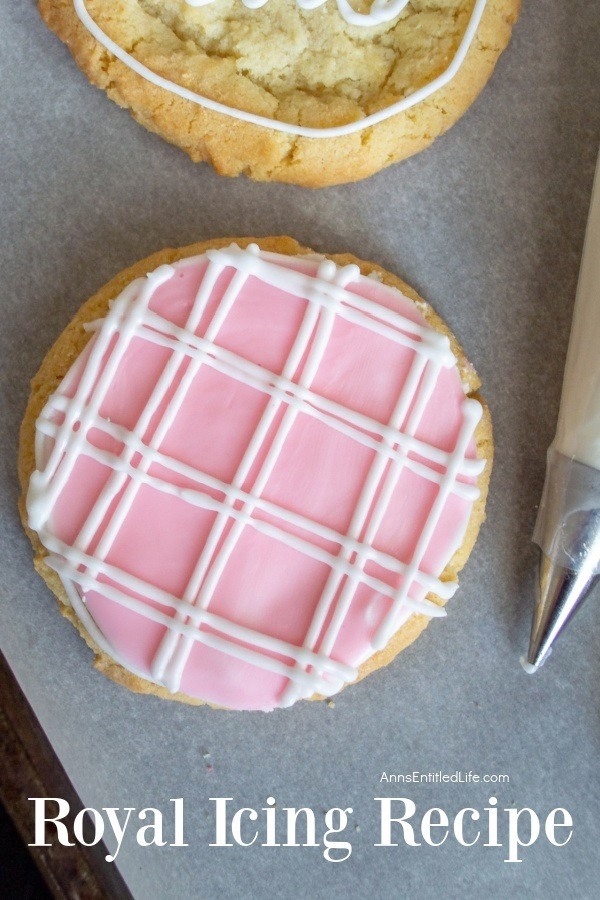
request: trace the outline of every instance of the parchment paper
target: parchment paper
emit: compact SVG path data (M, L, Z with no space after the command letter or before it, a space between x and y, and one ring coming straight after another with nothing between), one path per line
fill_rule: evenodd
M148 133L86 82L67 51L43 26L32 0L5 1L0 9L2 239L2 508L0 637L3 650L85 805L168 808L169 798L184 796L189 849L141 848L127 836L117 862L135 897L168 900L181 897L436 897L593 897L598 884L599 600L589 602L540 674L528 678L518 664L528 638L535 553L530 538L543 477L545 451L554 430L570 320L600 129L600 8L596 0L528 0L511 44L486 91L460 123L432 149L363 183L320 191L225 180ZM135 696L94 673L89 652L31 567L31 550L17 517L17 434L31 379L48 347L84 300L118 271L155 250L215 236L289 233L320 251L349 251L396 271L432 302L454 330L481 374L494 419L497 457L486 524L446 621L433 623L421 639L389 667L338 697L333 708L318 702L267 715L216 712ZM377 795L410 796L421 810L438 805L451 814L465 805L482 808L494 791L501 805L530 806L542 816L558 805L571 810L575 836L562 850L539 841L518 865L503 863L502 851L448 841L442 848L375 848ZM352 806L352 858L341 864L326 863L319 849L212 848L212 797L233 796L236 806L260 807L271 793L280 806ZM507 773L509 785L380 785L381 773L413 771Z

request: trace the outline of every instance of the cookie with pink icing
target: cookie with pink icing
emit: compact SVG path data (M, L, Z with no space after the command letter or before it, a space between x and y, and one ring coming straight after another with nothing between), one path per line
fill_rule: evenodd
M94 651L98 668L135 690L234 709L271 710L309 697L334 695L345 685L388 662L434 618L443 617L482 520L492 454L491 429L485 405L476 394L478 379L453 338L429 306L394 276L351 257L321 257L284 238L259 241L216 242L158 254L119 276L86 304L49 353L36 378L22 430L20 467L24 496L22 513L37 552L37 567Z

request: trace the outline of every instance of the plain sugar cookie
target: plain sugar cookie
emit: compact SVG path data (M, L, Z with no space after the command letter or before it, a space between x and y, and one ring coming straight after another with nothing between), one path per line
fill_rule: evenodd
M458 120L481 91L507 43L520 8L520 0L352 0L214 0L38 0L43 19L68 46L86 76L147 128L183 149L195 161L209 161L219 173L232 176L244 173L257 180L274 180L316 187L358 180L423 149Z
M328 696L391 661L435 617L442 617L482 523L492 457L491 425L475 372L441 320L417 294L391 274L351 256L321 257L287 238L211 242L159 253L118 276L85 304L48 354L34 380L21 435L22 516L36 552L36 567L96 655L96 667L132 690L227 708L269 710L309 697Z

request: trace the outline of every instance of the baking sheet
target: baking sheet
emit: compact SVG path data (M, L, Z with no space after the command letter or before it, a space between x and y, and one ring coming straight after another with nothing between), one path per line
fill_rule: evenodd
M534 555L530 537L543 477L545 451L553 432L600 127L600 5L594 0L528 0L513 39L485 93L457 126L432 149L363 183L315 192L221 178L148 133L86 82L64 47L44 28L32 0L0 6L2 257L2 506L0 644L85 805L169 808L169 798L184 797L189 848L142 848L126 836L117 862L135 897L300 897L385 896L458 897L592 897L596 889L599 732L600 619L597 598L584 609L541 674L528 678L517 664L528 638ZM494 420L497 455L486 525L445 621L436 623L388 668L336 698L334 709L317 702L267 715L217 712L134 696L93 672L90 654L31 567L31 551L15 513L17 434L31 379L45 352L83 301L119 270L155 250L217 236L289 233L319 251L350 251L400 274L433 303L459 337L482 377ZM562 850L538 841L520 864L503 863L502 851L448 842L441 848L377 848L375 796L410 796L421 810L438 805L450 815L466 805L481 809L495 792L501 805L530 806L543 816L556 805L568 808L575 821L574 837ZM280 806L354 807L348 832L354 852L344 864L327 864L318 848L212 848L212 797L234 797L236 806L261 807L271 794ZM414 771L508 773L510 784L381 785L381 773Z

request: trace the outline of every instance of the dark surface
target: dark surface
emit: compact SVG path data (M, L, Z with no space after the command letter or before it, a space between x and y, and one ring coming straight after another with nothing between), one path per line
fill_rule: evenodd
M52 896L47 887L5 808L0 803L0 894L4 900L51 900Z
M0 801L9 812L13 823L5 822L7 840L0 843L0 858L5 867L0 873L0 898L14 891L16 897L35 897L42 882L35 876L25 846L34 840L35 828L32 797L60 797L68 803L70 811L64 820L67 829L72 833L74 817L82 810L82 804L4 658L0 652ZM83 825L84 846L76 842L66 847L56 841L52 827L48 827L45 845L28 848L53 897L58 900L132 900L116 868L105 864L107 849L102 841L92 846L90 824L86 816Z

